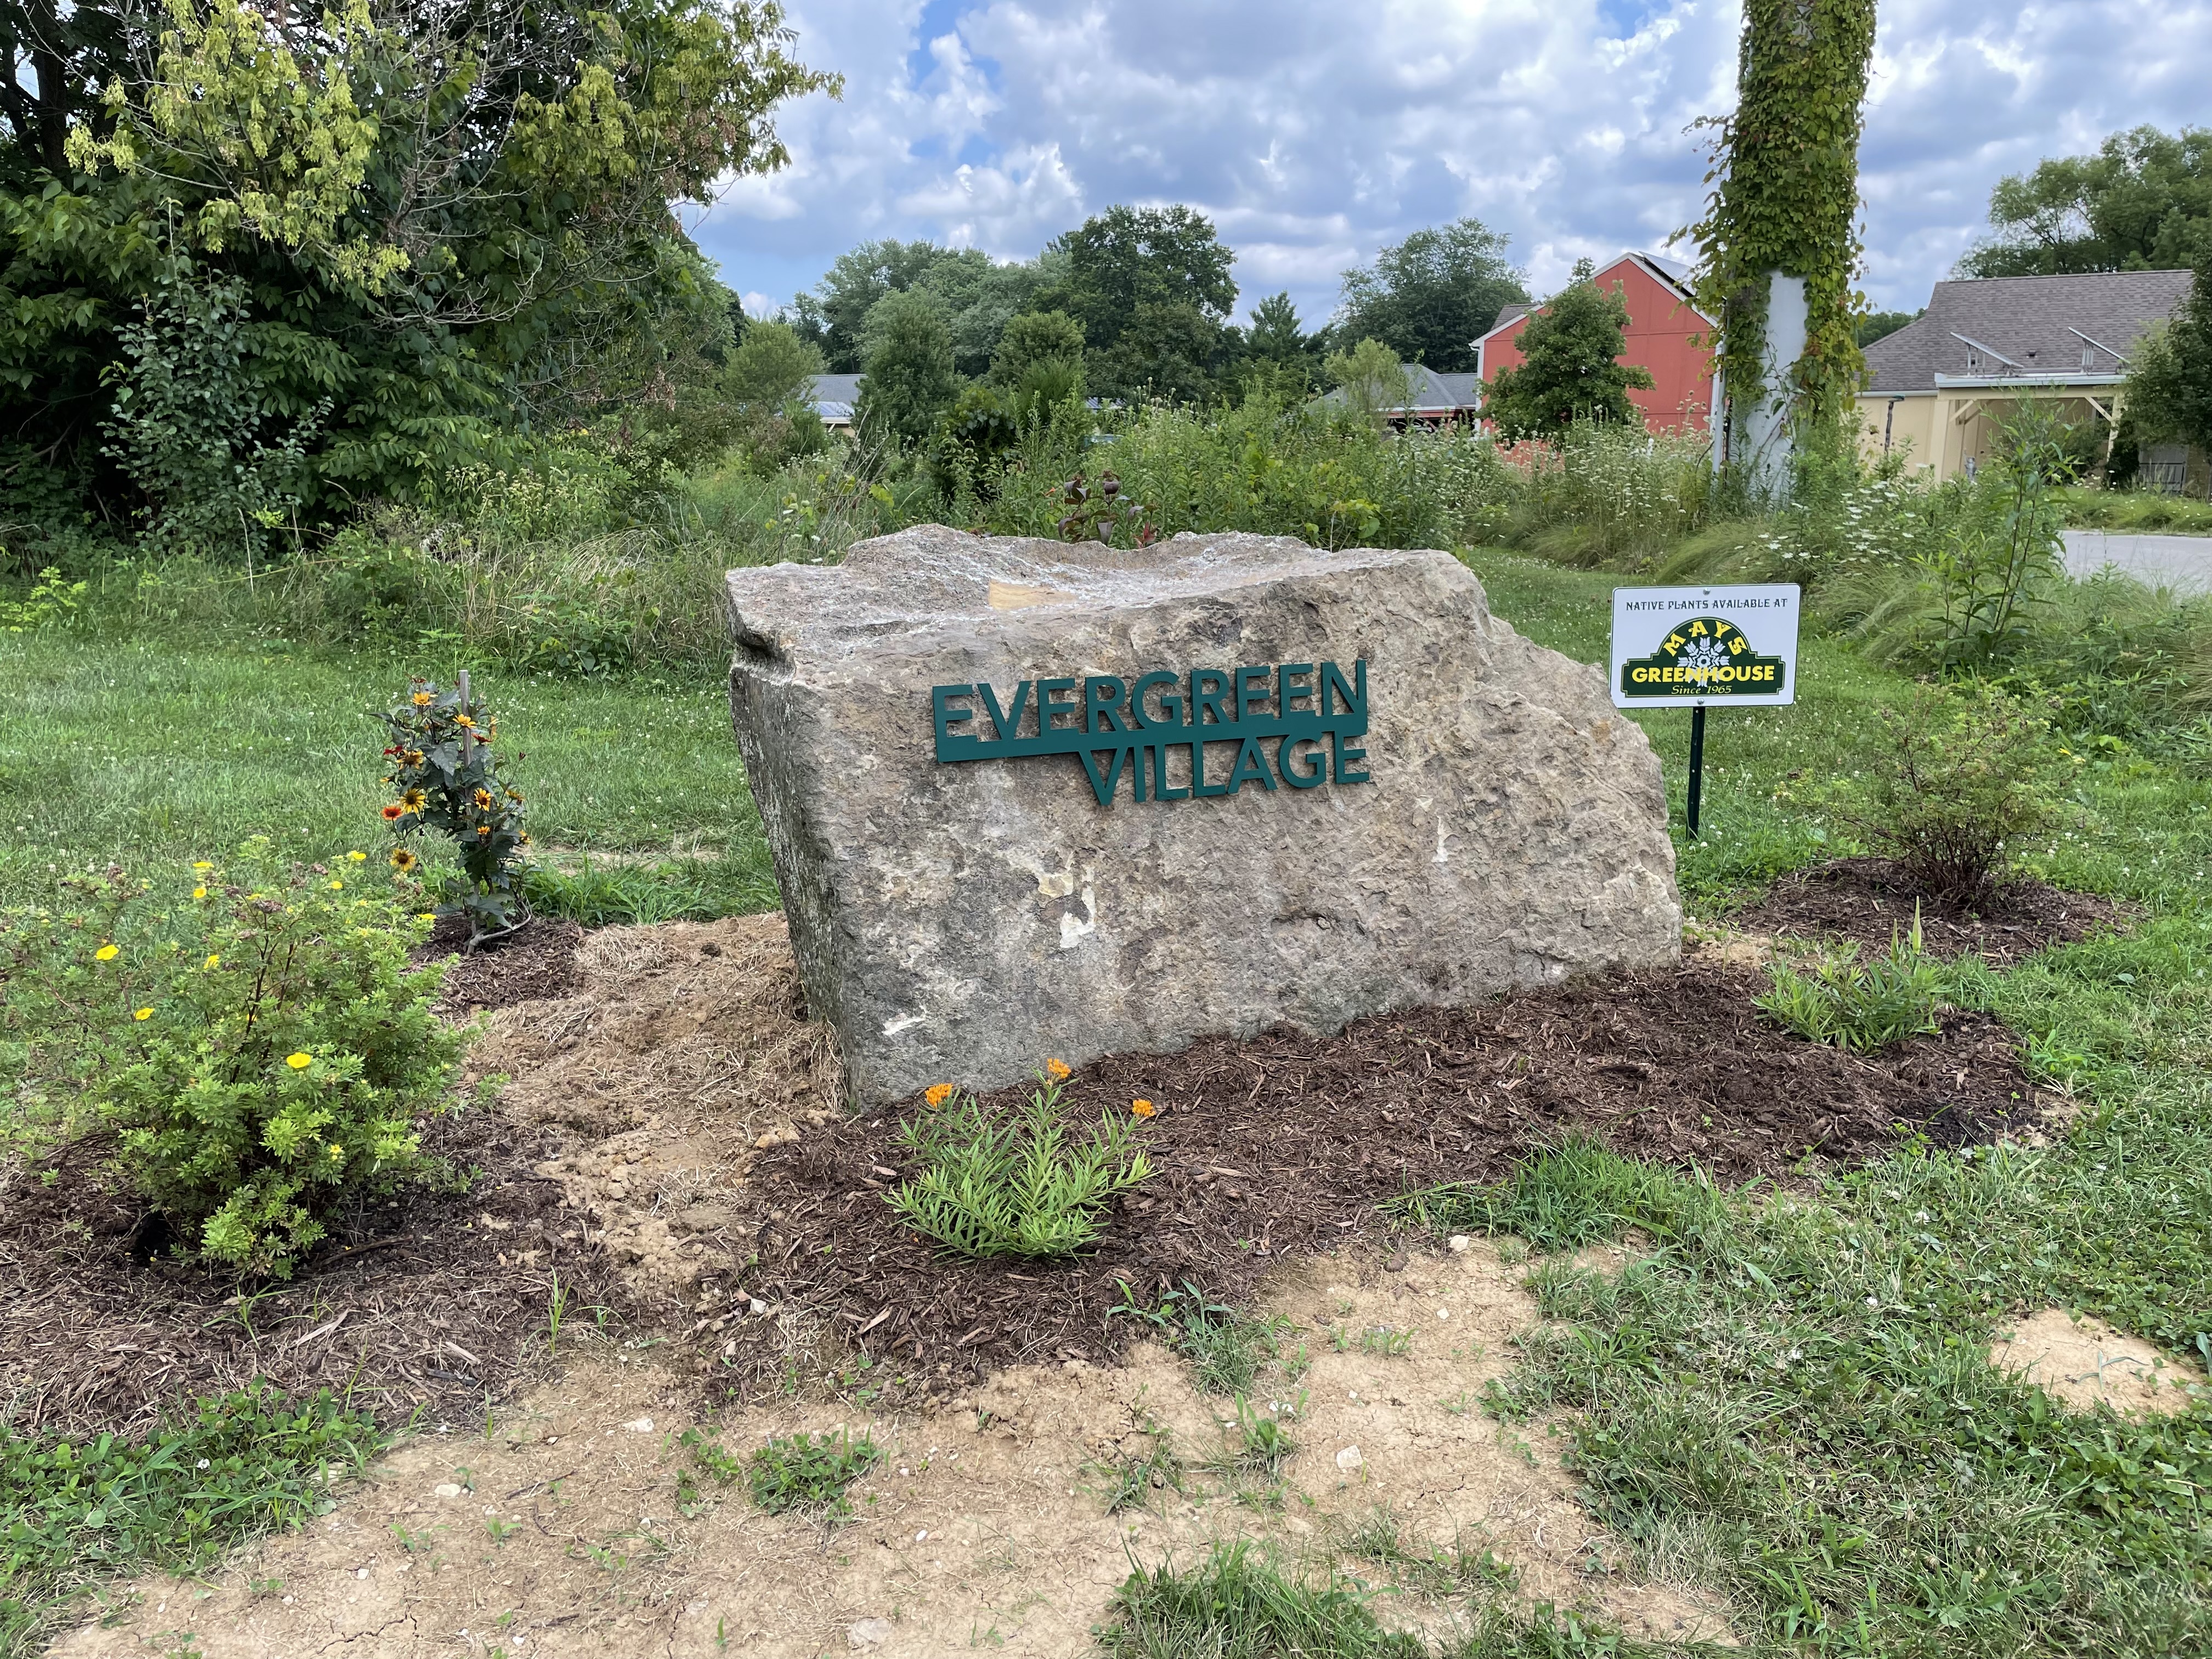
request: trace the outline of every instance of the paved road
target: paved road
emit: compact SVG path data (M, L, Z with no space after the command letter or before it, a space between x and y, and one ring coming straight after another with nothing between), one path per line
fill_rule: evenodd
M2070 574L2086 577L2109 564L2154 586L2166 586L2179 592L2194 594L2212 592L2212 536L2138 535L2091 530L2069 530L2063 532L2066 546L2065 566Z

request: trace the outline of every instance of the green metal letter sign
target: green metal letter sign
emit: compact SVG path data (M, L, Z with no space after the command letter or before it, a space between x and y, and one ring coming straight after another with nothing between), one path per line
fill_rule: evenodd
M1139 803L1233 795L1249 784L1267 792L1371 781L1359 740L1368 731L1368 663L1360 659L1348 675L1334 662L1249 665L1176 674L1154 670L1126 680L1114 675L1019 682L1008 695L990 684L939 685L931 690L936 760L942 764L1060 754L1077 757L1099 805L1110 806L1127 777L1129 799Z

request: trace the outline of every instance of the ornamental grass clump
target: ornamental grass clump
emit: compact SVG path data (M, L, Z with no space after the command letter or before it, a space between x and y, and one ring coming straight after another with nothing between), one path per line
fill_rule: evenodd
M389 860L402 875L414 874L421 862L410 842L425 827L449 836L456 845L464 880L459 897L441 913L465 915L471 922L471 946L494 934L512 932L531 918L522 884L524 852L531 839L523 827L523 795L499 777L492 748L497 734L497 717L470 698L465 684L442 690L432 681L412 680L408 696L380 716L392 737L382 755L392 769L383 781L398 796L380 811L397 839Z
M432 1014L443 967L410 967L409 951L430 931L414 885L380 880L361 852L328 865L283 865L257 837L229 869L203 862L165 889L115 870L75 882L76 908L0 915L0 1095L13 1093L19 1116L64 1134L103 1128L114 1135L114 1162L167 1224L179 1252L252 1275L285 1277L342 1205L444 1174L444 1165L422 1152L416 1122L449 1105L466 1034Z
M1077 1140L1061 1121L1058 1100L1069 1068L1052 1060L1022 1105L987 1110L978 1098L939 1084L927 1092L926 1115L902 1123L902 1142L921 1158L923 1171L886 1195L886 1200L909 1224L951 1251L969 1257L1066 1258L1095 1243L1105 1230L1107 1208L1116 1196L1146 1181L1152 1170L1141 1146L1138 1119L1104 1115L1088 1140Z

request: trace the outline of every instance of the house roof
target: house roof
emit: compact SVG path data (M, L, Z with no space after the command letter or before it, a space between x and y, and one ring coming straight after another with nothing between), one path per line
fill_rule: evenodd
M1701 313L1696 312L1696 302L1688 285L1692 269L1683 263L1648 252L1627 250L1593 273L1592 281L1601 281L1625 264L1633 264L1644 269L1647 275L1674 295L1680 302L1705 321ZM1491 328L1480 337L1478 343L1493 337L1528 316L1534 307L1529 305L1516 303L1503 307Z
M2148 328L2172 315L2190 289L2191 272L2183 270L1954 280L1936 283L1925 315L1865 348L1870 395L1929 392L1954 380L2052 380L2108 383L2125 371L2127 356Z
M825 423L848 424L853 422L862 376L856 374L827 374L811 376L806 387L807 398L814 404Z
M1439 416L1462 410L1474 410L1479 404L1480 378L1474 373L1441 373L1416 363L1401 363L1412 398L1410 405L1394 405L1389 412L1402 415L1409 411L1416 416ZM1340 387L1322 395L1322 401L1336 404L1346 401Z

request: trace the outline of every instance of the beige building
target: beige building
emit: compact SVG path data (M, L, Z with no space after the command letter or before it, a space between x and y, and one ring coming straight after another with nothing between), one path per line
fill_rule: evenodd
M2107 444L2130 354L2145 330L2171 316L2189 291L2192 275L2186 270L1938 282L1925 314L1865 349L1870 385L1856 401L1863 444L1871 455L1905 451L1915 467L1931 469L1937 480L1972 471L1989 451L2000 422L2025 400L2056 404L2068 420L2092 426L2100 441ZM2166 489L2197 484L2204 459L2173 448L2144 448L2139 474L2144 484Z

